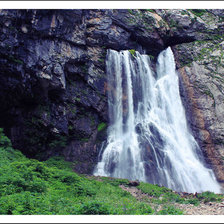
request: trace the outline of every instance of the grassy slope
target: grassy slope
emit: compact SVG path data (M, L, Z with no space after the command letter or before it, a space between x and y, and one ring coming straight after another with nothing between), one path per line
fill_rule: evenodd
M128 186L129 182L128 180L100 177L102 178L80 176L72 171L72 163L66 162L60 157L51 158L50 160L43 162L26 158L21 152L12 148L10 140L5 136L2 129L0 129L0 208L0 214L13 214L17 215L24 214L49 214L53 215L58 214L64 215L81 214L182 214L182 211L172 206L172 202L198 204L201 198L193 199L195 198L186 199L182 198L177 194L166 188L144 183L141 183L138 187L141 191L151 195L151 199L147 199L139 201L128 192L121 189L118 185L122 184ZM164 204L163 208L159 211L155 213L151 206L153 204ZM221 200L222 196L212 195L212 200ZM206 197L202 196L203 201Z

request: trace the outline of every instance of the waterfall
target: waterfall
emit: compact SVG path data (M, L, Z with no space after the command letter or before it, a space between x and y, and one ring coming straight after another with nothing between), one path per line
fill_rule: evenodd
M196 141L188 128L184 109L181 100L179 90L178 77L175 67L174 57L170 47L160 53L158 57L156 72L153 72L150 66L150 60L149 56L140 54L136 51L134 56L128 51L123 51L119 52L112 50L108 50L106 65L108 80L108 98L109 122L107 142L102 145L99 161L94 171L94 175L107 176L137 180L167 187L177 191L192 192L198 192L209 191L220 193L221 189L215 178L213 171L205 166L202 153Z

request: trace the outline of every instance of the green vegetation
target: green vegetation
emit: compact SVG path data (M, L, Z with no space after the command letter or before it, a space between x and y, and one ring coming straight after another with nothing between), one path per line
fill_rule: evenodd
M99 132L105 129L107 125L105 125L107 124L103 122L99 124L97 128L98 132Z
M168 23L169 27L171 28L175 27L173 28L178 28L178 21L173 20L175 19L170 19Z
M13 215L73 215L78 214L82 215L87 214L106 215L111 214L148 215L152 214L163 215L180 215L184 213L172 203L190 203L196 205L201 201L220 201L224 199L223 195L216 195L210 192L206 192L192 196L187 197L182 197L178 194L167 188L145 183L141 183L137 188L148 195L146 198L138 199L134 197L128 192L122 189L120 186L130 187L130 181L125 179L119 179L107 177L99 177L79 175L72 171L74 163L64 161L62 157L55 157L43 162L26 158L20 151L13 149L10 141L4 134L2 129L0 129L0 151L1 155L0 160L0 214ZM155 207L159 204L162 204L161 209L157 211Z
M105 61L105 59L101 58L100 58L97 60L101 63L104 63Z
M131 15L135 15L134 11L132 9L128 9L128 11Z
M190 9L192 10L188 10L190 11L195 15L199 17L203 16L207 11L204 9Z
M61 157L59 156L54 156L56 157L52 157L43 163L48 167L53 167L63 170L71 171L73 167L73 163L66 161Z
M188 15L189 17L190 13L186 10L182 10L181 13L181 15Z
M154 9L147 9L146 11L153 13L155 13Z
M35 214L52 215L59 214L63 215L82 214L152 214L153 210L148 203L140 202L128 193L119 187L102 181L98 181L94 179L89 179L80 176L73 172L71 163L63 161L63 159L59 157L52 158L45 162L40 162L36 160L29 159L22 155L22 153L12 148L10 140L3 134L3 130L0 128L0 151L1 155L0 160L0 186L1 190L0 195L0 214L11 214L16 215Z
M89 140L89 138L81 138L80 141L84 143L84 142L88 142Z
M80 102L81 100L81 98L79 97L75 97L72 99L75 99L75 101Z
M204 192L202 193L197 195L198 199L199 199L204 202L221 202L223 199L223 195L218 195L212 192L210 192L206 191L208 192Z
M9 57L8 55L8 60L11 60L9 61L22 65L25 63L23 61L16 58L12 55L10 55Z
M35 150L31 147L34 146L34 148L41 149L46 142L47 142L48 138L48 137L45 131L43 131L43 125L41 119L38 117L32 117L31 119L27 119L27 120L25 123L25 134L26 138L25 140L26 144L30 146L29 151Z
M101 53L99 53L98 58L99 56L98 61L100 64L105 64L106 55L107 53L105 45L104 47L103 45Z
M155 57L152 55L148 55L150 58L150 60L154 60Z
M76 115L77 109L76 105L73 103L68 103L66 106L68 111L72 113L72 115ZM74 100L75 100L75 99L74 98Z
M219 81L224 81L223 79L223 75L218 73L218 69L220 66L224 66L223 59L223 51L221 43L222 43L224 39L223 36L222 36L215 34L210 34L205 38L208 40L197 40L193 42L184 44L184 48L181 49L181 45L176 47L183 53L179 55L180 67L187 66L191 66L193 61L197 62L197 63L205 66L205 68L211 71L211 75L216 72L220 77L216 77L221 80ZM214 56L213 57L212 53L217 51L221 53ZM209 64L213 65L214 69L210 68ZM191 52L192 50L193 54L189 54L188 52Z
M51 133L47 131L44 123L44 120L39 117L41 116L34 116L26 120L25 125L25 143L29 146L28 150L30 154L34 154L36 157L34 158L39 158L41 159L43 155L42 154L43 150L45 147L53 149L54 148L63 148L67 145L68 137L69 136L62 135L55 133Z
M182 197L181 195L177 193L172 191L172 190L165 187L161 187L157 185L153 185L148 183L140 183L140 185L136 188L140 189L143 193L146 193L154 198L150 199L155 203L160 204L174 203L187 204L192 204L196 206L200 204L199 198L193 197L193 195L186 198ZM199 193L198 195L200 195ZM167 208L166 209L167 211ZM177 212L178 214L178 211Z
M8 137L4 135L3 130L4 129L0 128L0 146L1 148L5 148L8 149L12 147L10 139L8 139Z
M136 53L134 49L130 49L129 51L133 57L135 57L135 53Z
M164 194L170 192L171 192L173 191L169 189L164 187L159 187L158 185L154 185L145 183L141 183L137 188L141 190L141 191L150 195L150 196L154 196L158 198L159 197Z
M183 211L179 209L174 206L170 205L166 206L164 206L163 209L158 212L157 215L182 215L183 213Z
M100 178L103 182L104 180L104 183L107 183L113 186L117 186L121 185L128 186L130 182L128 181L130 180L124 179L120 179L109 177L102 177Z
M198 81L195 81L194 83L194 87L200 91L201 93L206 95L210 97L214 100L214 97L211 91L208 86L202 84ZM215 106L214 104L213 106Z
M149 32L153 31L153 29L154 25L153 25L156 21L154 17L150 14L147 12L153 12L153 10L148 9L150 10L143 9L139 10L135 9L128 9L129 14L128 15L125 19L128 24L133 25L137 27L139 26L144 29L148 31ZM138 30L138 32L144 32L139 30Z

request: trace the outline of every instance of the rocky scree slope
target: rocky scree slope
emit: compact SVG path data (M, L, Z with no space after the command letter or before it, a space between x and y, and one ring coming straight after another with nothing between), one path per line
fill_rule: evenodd
M188 117L190 126L203 151L209 166L213 168L219 181L224 182L223 161L223 120L222 115L223 105L223 52L224 10L116 10L0 10L0 63L1 67L0 72L0 126L4 128L14 146L30 157L41 159L46 159L54 155L62 155L68 160L74 162L74 170L81 173L91 173L97 161L99 146L106 136L107 119L107 83L105 67L106 51L110 49L120 50L131 49L150 55L153 65L160 51L172 45L177 61L177 68L180 75L181 93Z

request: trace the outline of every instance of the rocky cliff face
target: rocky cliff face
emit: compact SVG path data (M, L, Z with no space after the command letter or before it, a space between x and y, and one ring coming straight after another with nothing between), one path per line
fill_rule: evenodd
M120 50L125 49L133 49L149 54L155 61L159 52L168 46L172 46L177 60L177 68L180 74L181 92L189 120L190 127L198 141L207 159L208 164L216 171L216 175L220 182L224 182L223 157L224 159L223 140L224 121L223 117L224 103L223 81L224 63L223 58L224 10L219 10L0 10L0 63L1 67L0 72L0 126L4 127L8 136L12 139L13 145L29 156L41 159L45 159L53 155L64 155L67 160L74 161L74 169L79 172L91 173L96 162L100 143L105 139L107 119L107 84L105 68L106 49Z

